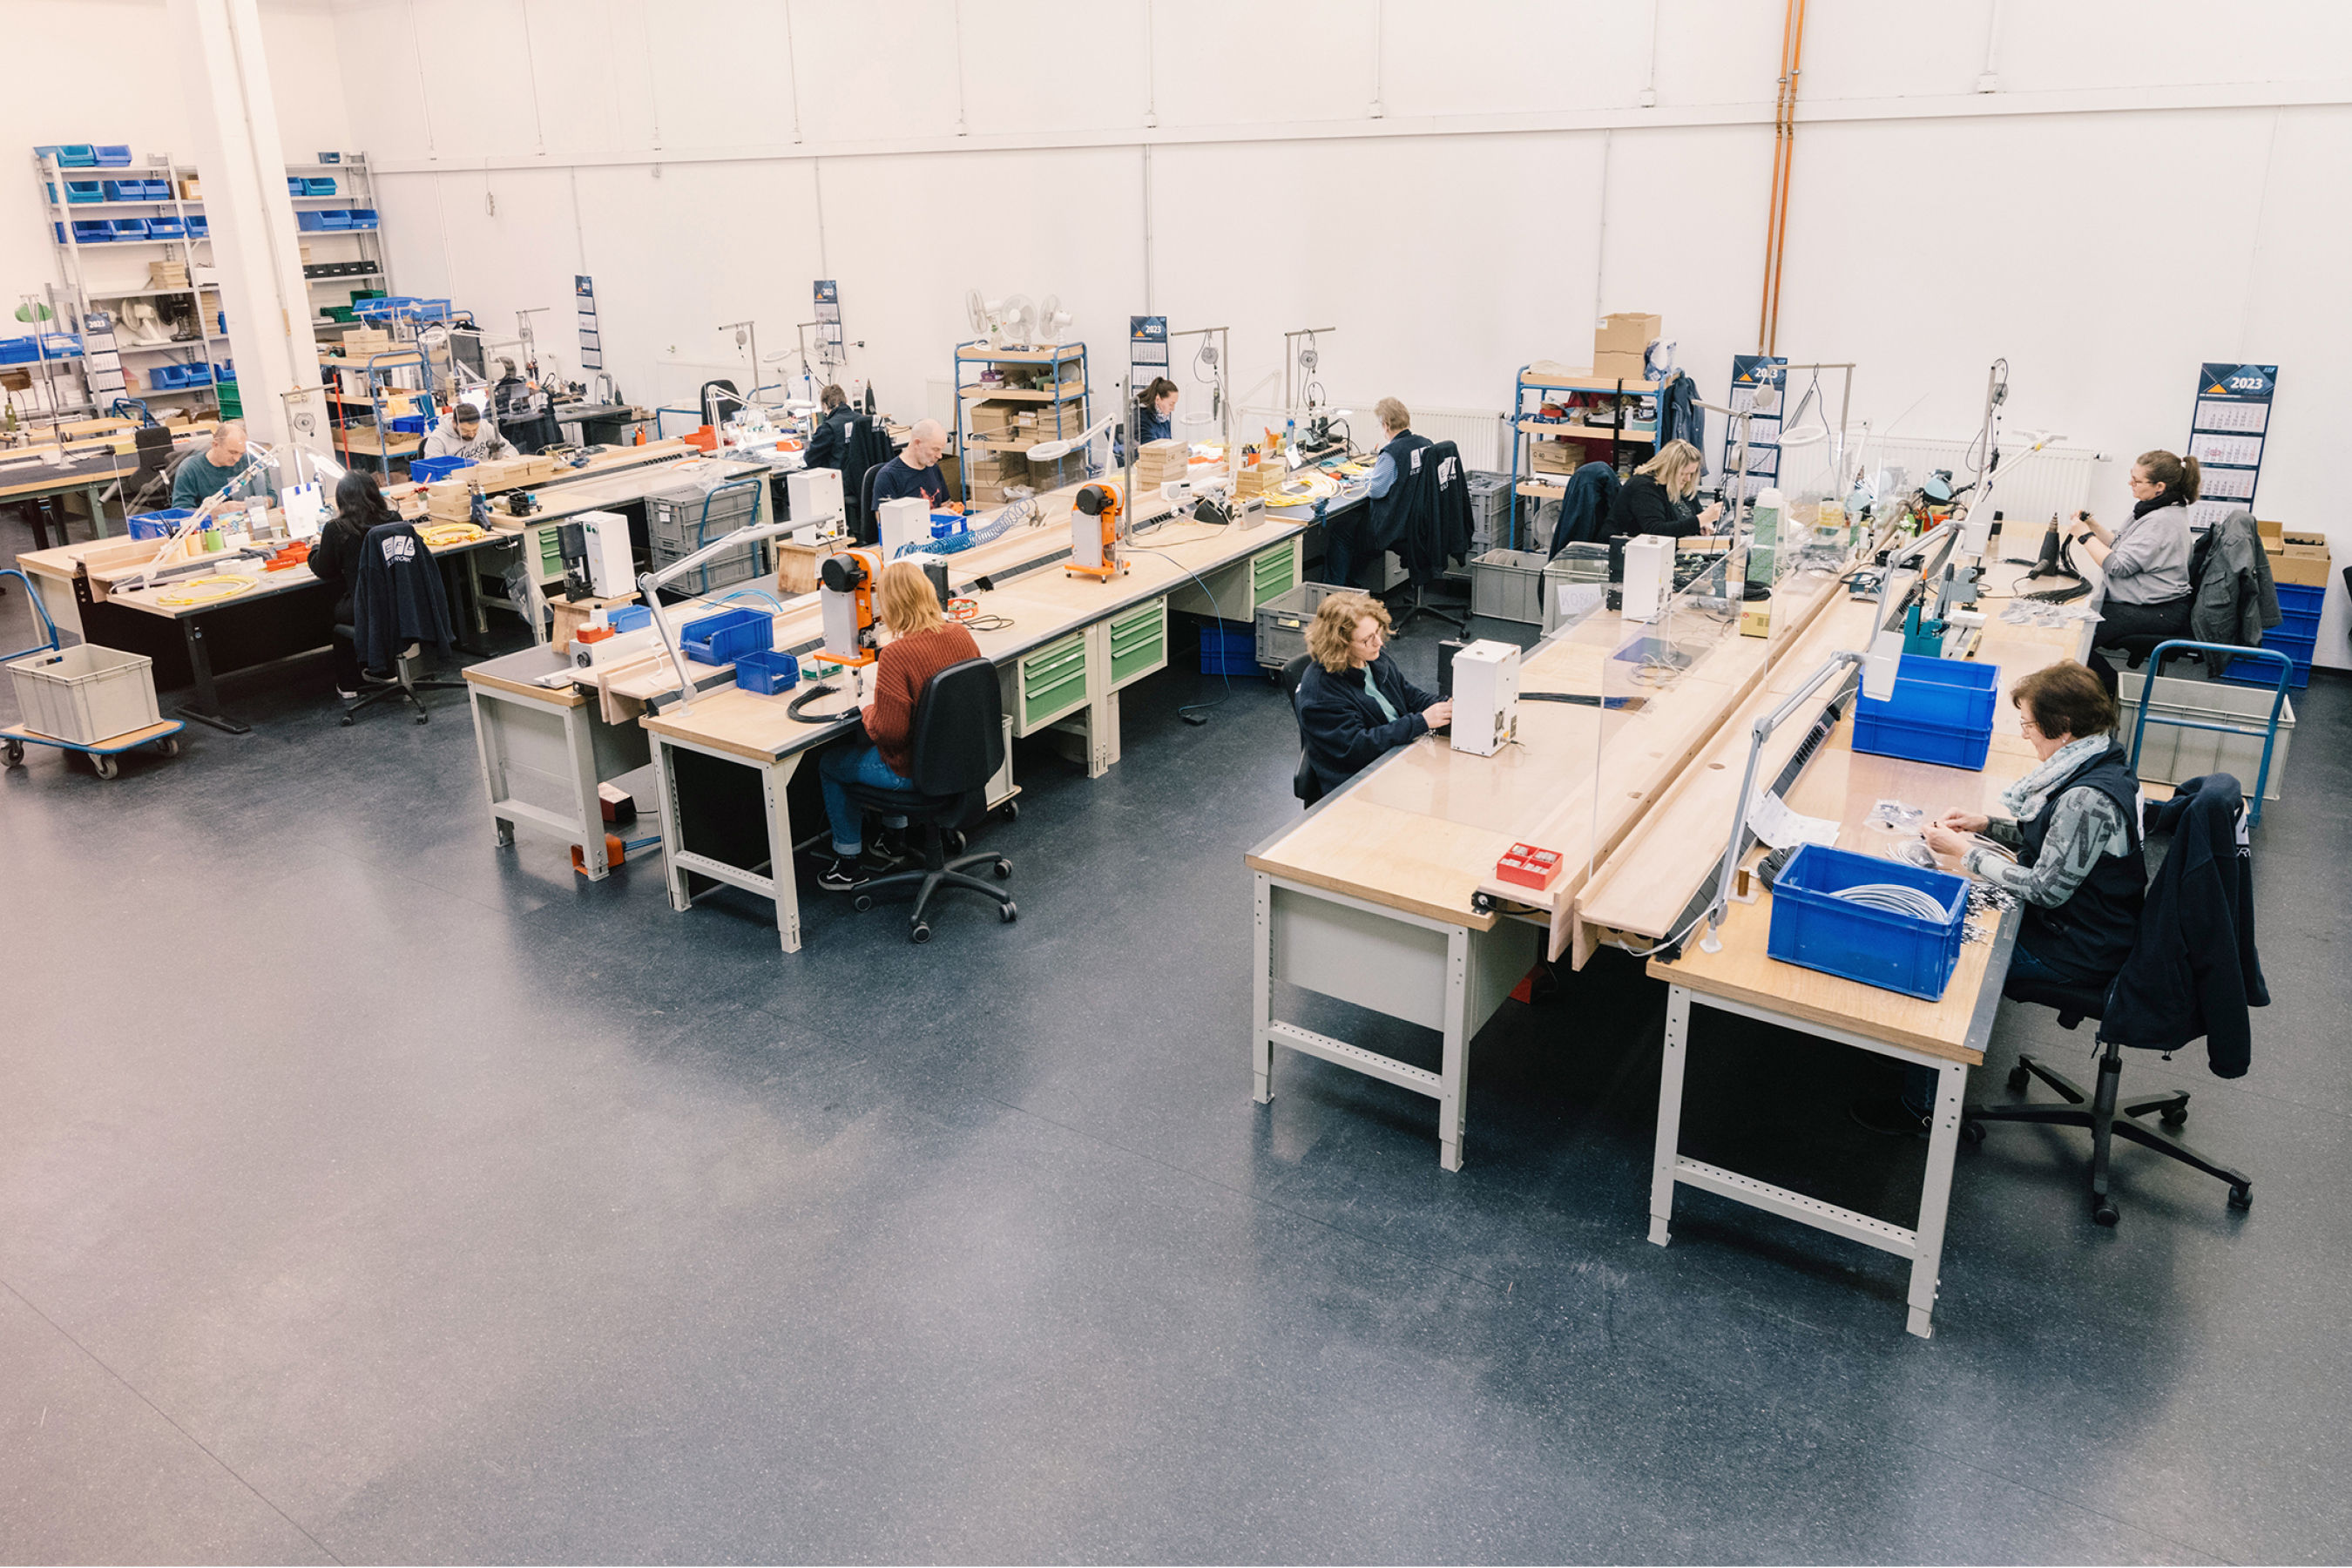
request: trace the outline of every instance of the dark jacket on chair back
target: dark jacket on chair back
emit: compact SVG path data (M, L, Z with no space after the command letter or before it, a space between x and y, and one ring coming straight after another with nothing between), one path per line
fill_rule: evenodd
M377 526L369 531L359 552L353 594L355 643L358 656L367 668L386 669L413 643L430 642L446 649L454 640L439 570L415 528L405 521Z
M1393 466L1394 479L1386 495L1369 498L1369 527L1362 535L1363 547L1377 551L1396 551L1406 531L1409 501L1418 471L1417 458L1433 443L1407 429L1387 444L1379 455L1388 458Z
M1348 669L1335 675L1316 662L1308 665L1294 699L1301 735L1314 777L1325 792L1338 787L1390 750L1428 732L1428 723L1420 714L1437 699L1408 684L1385 651L1367 669L1397 716L1391 720L1364 685L1365 669Z
M844 405L827 412L812 432L806 449L806 467L843 468L847 429L856 414L848 405Z
M2156 815L2150 829L2173 833L2173 841L2148 894L2136 946L2109 995L2099 1036L2132 1047L2169 1051L2205 1037L2210 1068L2220 1078L2245 1075L2251 1060L2250 1007L2268 1005L2269 998L2255 947L2252 883L2244 804L2237 779L2219 773L2186 781Z
M1555 557L1567 543L1598 542L1607 537L1606 528L1620 486L1615 471L1608 463L1595 461L1580 466L1569 479L1548 552Z
M2105 752L2078 767L2049 790L2038 815L2019 824L2022 850L2021 862L2031 867L2039 858L2061 795L2079 786L2097 789L2114 802L2126 823L2128 843L2126 854L2101 856L2072 896L2055 909L2026 904L2019 944L2073 979L2095 984L2120 971L2132 952L2139 930L2147 879L2140 826L2139 795L2123 748L2111 743Z

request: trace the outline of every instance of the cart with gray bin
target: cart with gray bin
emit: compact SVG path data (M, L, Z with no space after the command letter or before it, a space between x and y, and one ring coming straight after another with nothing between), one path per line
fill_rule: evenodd
M763 476L747 476L721 482L706 490L693 484L646 497L646 512L650 563L656 573L725 535L757 524L767 483ZM675 584L700 595L766 576L765 543L751 542L719 555Z
M169 757L178 754L183 721L160 718L151 658L86 643L65 647L30 576L17 568L0 572L22 582L47 641L0 659L7 668L21 718L20 723L0 729L0 756L10 768L22 765L28 744L86 754L101 780L116 777L120 754L146 745Z

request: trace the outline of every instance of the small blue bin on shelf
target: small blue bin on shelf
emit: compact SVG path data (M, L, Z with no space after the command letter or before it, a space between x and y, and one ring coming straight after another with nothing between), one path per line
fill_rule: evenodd
M1212 622L1203 625L1200 634L1200 672L1213 675L1262 675L1255 659L1256 638L1255 624Z
M110 238L116 242L138 241L148 237L149 226L147 220L136 218L106 219Z
M414 482L427 483L446 479L462 469L475 466L474 460L459 457L419 458L411 460L408 476Z
M762 696L771 696L793 689L799 681L799 663L795 655L755 648L738 654L734 659L736 686Z
M375 230L379 226L378 210L371 208L349 208L350 228Z
M92 220L75 220L72 226L75 241L79 244L100 244L111 242L116 237L107 219ZM59 230L59 239L63 238L63 225L57 226Z
M306 177L299 182L302 187L300 194L309 196L330 196L337 194L337 183L333 177Z
M185 237L185 224L178 217L157 217L147 220L147 237L155 239L180 238Z
M52 158L59 168L87 168L98 166L97 148L90 144L65 144L51 146L37 146L35 150L37 155ZM125 150L125 164L129 161Z
M91 148L94 167L128 167L131 160L131 150L128 144L96 144Z
M394 434L421 436L429 433L430 421L427 416L415 415L394 416L388 421L389 429ZM411 479L415 478L412 466Z
M323 212L315 210L305 210L296 214L299 232L323 232L326 227Z
M1768 954L1772 959L1930 1001L1940 998L1957 965L1963 937L1968 880L1962 877L1809 843L1799 849L1772 887ZM1840 894L1872 883L1916 889L1933 900L1941 912L1934 921L1858 901Z
M680 647L688 658L712 665L730 663L746 652L771 650L773 645L773 620L771 613L765 609L736 608L688 623L680 632Z
M96 203L104 199L101 183L97 181L68 180L64 182L65 202L68 205ZM53 201L57 191L54 185L50 187Z
M1853 751L1978 771L1983 768L1989 749L1999 678L1998 666L1906 654L1900 660L1893 697L1882 702L1863 696L1855 704L1852 744Z
M184 386L184 367L168 363L155 366L148 372L150 385L156 390L178 390Z
M208 218L202 215L192 215L185 220L188 237L192 238L208 238L209 231Z
M43 333L38 340L41 355L50 358L71 357L79 355L83 351L82 340L78 334L63 332Z
M131 516L127 521L130 537L135 541L167 537L177 530L180 525L194 515L194 509L173 509Z
M295 197L302 196L305 193L303 178L290 175L287 180L289 195Z
M136 202L147 200L149 182L142 179L127 180L109 179L100 182L104 199L110 202Z
M322 209L316 215L321 221L321 227L326 231L348 230L352 225L348 209Z
M236 378L233 360L216 364L214 368L214 378L216 383L234 383Z
M31 336L0 339L0 364L32 363L38 361L38 340Z

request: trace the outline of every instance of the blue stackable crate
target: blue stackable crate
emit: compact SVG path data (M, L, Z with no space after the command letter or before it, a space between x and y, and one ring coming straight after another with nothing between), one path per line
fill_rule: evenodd
M376 229L379 226L378 210L371 208L349 208L350 226L353 229Z
M1964 877L1809 843L1799 849L1772 887L1768 953L1772 959L1930 1001L1940 998L1957 964L1963 938L1968 883ZM1839 898L1839 890L1873 883L1894 883L1925 891L1945 910L1934 922Z
M429 416L419 415L394 416L388 421L388 426L394 434L422 436L428 433L431 422ZM416 477L412 464L411 475L412 480Z
M296 213L298 230L301 232L322 232L326 227L323 211L306 210Z
M195 512L194 509L174 509L131 516L127 520L130 537L135 541L167 537Z
M110 242L115 237L108 221L103 219L90 220L74 220L72 226L75 239L78 244L100 244ZM63 238L63 224L57 226L59 230L59 238Z
M333 177L305 177L300 183L302 186L301 194L308 196L330 196L337 194L337 182Z
M302 196L305 193L303 178L297 176L289 176L287 180L289 196L298 197Z
M1256 662L1255 624L1216 622L1204 623L1200 633L1200 668L1202 674L1222 675L1263 675Z
M388 321L397 317L413 316L420 301L415 297L386 295L370 299L353 300L352 309L361 321L370 322Z
M322 229L329 231L348 230L351 226L350 212L346 209L321 209L316 215L321 221Z
M0 339L0 364L32 363L38 361L38 339L31 336Z
M769 697L789 689L798 685L799 663L795 655L754 647L734 656L735 679L738 688Z
M177 390L185 384L183 378L184 367L175 364L165 363L152 367L148 373L149 384L155 390Z
M186 220L188 237L192 238L205 238L209 237L209 226L208 218L203 215L191 215Z
M427 483L446 479L465 468L475 466L474 459L457 457L412 458L409 468L409 477L414 482Z
M734 608L688 623L681 631L679 641L682 651L691 659L712 665L730 663L743 653L772 649L774 624L771 613L763 609Z
M68 180L64 182L65 199L67 205L97 203L104 199L103 184L98 181ZM56 199L56 185L50 185L52 201Z
M213 372L209 362L200 362L183 367L181 384L182 387L194 387L208 386L213 384Z
M77 334L67 332L48 332L41 335L38 341L40 353L47 358L78 357L83 351L82 339Z
M417 298L412 300L409 314L416 321L446 321L451 318L453 311L452 301L447 299Z
M148 182L143 179L108 179L99 183L103 192L104 199L110 202L137 202L148 199Z
M1854 707L1852 750L1977 771L1984 766L1990 743L2000 673L1996 666L1907 654L1901 658L1893 696L1883 702L1862 697Z
M137 218L105 219L110 239L116 242L138 241L147 237L149 230L148 220Z
M339 152L321 152L317 154L317 162L322 165L341 163L342 154Z
M214 367L214 378L216 383L234 383L236 379L233 361L219 363Z
M127 144L97 144L92 147L93 165L100 167L128 167L131 161L131 148Z
M35 149L37 155L52 158L59 168L87 168L98 166L97 149L89 144L65 144L53 146L39 146Z
M155 201L171 201L174 195L171 180L150 178L145 183L147 198Z
M609 607L606 614L607 623L617 636L651 626L652 611L643 605L627 605Z
M170 216L161 216L146 220L147 237L156 239L179 238L185 237L185 226L183 220Z

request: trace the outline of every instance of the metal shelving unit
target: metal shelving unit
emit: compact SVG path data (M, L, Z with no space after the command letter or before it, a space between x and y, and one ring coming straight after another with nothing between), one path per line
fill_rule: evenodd
M211 264L210 235L85 244L76 235L75 221L109 216L178 218L184 230L205 218L203 200L181 194L202 174L194 166L163 159L129 166L62 169L50 158L35 156L35 171L63 290L73 301L76 332L92 309L107 310L121 324L121 304L131 300L193 299L196 337L161 344L118 344L127 370L197 353L208 367L235 361L234 337L221 326L222 308L217 288L205 283L198 270ZM335 195L293 197L297 210L363 207L378 213L376 228L302 231L298 242L315 247L320 240L354 240L351 255L303 263L315 323L324 323L320 290L366 288L393 291L372 171L363 154L352 153L331 163L317 161L287 164L289 177L333 176L339 184ZM180 259L189 268L187 288L114 287L95 264L118 256L140 259ZM66 180L165 179L172 193L166 200L68 202ZM220 384L216 379L200 386L173 389L130 388L126 395L152 406L181 406L198 414L225 406ZM58 412L102 413L82 382L79 400Z
M1519 501L1523 498L1538 502L1564 497L1568 474L1546 478L1535 475L1528 466L1536 440L1565 437L1585 441L1608 440L1610 463L1614 467L1625 444L1654 448L1657 440L1654 424L1646 430L1618 426L1595 426L1574 420L1554 420L1539 416L1542 393L1567 392L1613 395L1621 399L1655 395L1661 383L1585 377L1554 381L1535 376L1530 366L1520 367L1510 405L1513 429L1510 471L1512 497L1509 528L1510 548L1524 548L1518 530ZM1538 394L1538 412L1532 416L1525 405L1529 393ZM1628 409L1622 400L1617 410L1622 420Z
M1090 392L1086 347L1082 342L1042 348L994 348L977 341L958 345L955 351L956 420L955 437L961 499L969 502L972 491L969 464L961 460L966 451L1020 452L1039 441L1074 436L1089 426ZM1051 409L1055 422L1052 436L1041 433L1027 440L980 439L970 435L969 409L978 403L1003 403L1020 408ZM1028 367L1046 372L1047 388L1010 388L967 381L966 376L988 365ZM1076 390L1066 390L1068 369L1076 371Z

